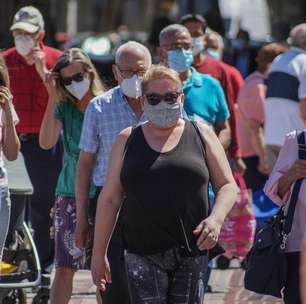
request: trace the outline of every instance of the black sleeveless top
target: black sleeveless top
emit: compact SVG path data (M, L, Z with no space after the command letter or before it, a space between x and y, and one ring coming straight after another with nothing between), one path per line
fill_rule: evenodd
M158 253L177 247L184 248L189 251L191 256L199 253L196 244L196 238L192 232L196 227L208 214L208 190L209 174L205 159L205 152L199 135L192 124L186 120L184 130L177 146L169 152L161 153L153 150L146 141L141 126L134 129L129 139L121 173L121 180L126 196L123 206L123 234L126 249L133 253L146 255Z

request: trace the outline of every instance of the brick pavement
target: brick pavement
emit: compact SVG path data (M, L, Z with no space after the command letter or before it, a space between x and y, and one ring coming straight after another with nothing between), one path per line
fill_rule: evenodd
M234 267L228 270L213 270L210 282L214 292L206 294L205 303L214 304L279 304L283 303L275 298L258 295L245 290L243 287L243 278L244 274L242 270ZM95 289L92 284L89 272L83 271L77 273L74 284L73 299L69 302L72 304L95 304ZM30 304L33 294L28 294L28 304Z

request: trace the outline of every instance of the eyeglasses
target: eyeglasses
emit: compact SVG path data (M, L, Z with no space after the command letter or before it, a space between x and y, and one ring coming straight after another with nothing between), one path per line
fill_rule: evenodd
M174 91L173 92L169 92L163 95L162 95L155 93L151 93L145 94L145 96L149 104L154 106L155 105L159 104L162 101L164 101L169 104L173 104L177 102L178 97L183 93Z
M61 79L60 77L62 84L63 82L63 85L67 86L71 84L73 82L71 81L80 82L84 79L84 73L78 73L76 74L75 74L69 77L62 77L61 75Z
M122 69L118 67L118 69L120 73L123 78L129 78L133 77L134 73L135 74L138 76L143 77L145 75L146 71L147 70L139 70L135 71L124 69Z

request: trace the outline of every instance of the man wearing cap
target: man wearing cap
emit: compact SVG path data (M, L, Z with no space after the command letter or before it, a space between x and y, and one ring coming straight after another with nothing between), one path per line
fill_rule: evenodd
M44 83L46 74L51 70L57 58L61 55L61 51L45 46L42 41L45 35L43 18L40 12L34 7L28 6L20 9L16 14L12 25L10 29L14 38L15 46L3 52L4 57L9 71L10 82L14 105L20 119L20 123L16 127L21 143L21 151L23 155L28 173L34 188L34 192L31 198L31 218L32 226L35 232L34 237L40 258L43 273L47 273L51 271L53 259L53 242L50 238L49 231L51 224L49 213L54 201L54 193L57 177L60 170L62 159L62 155L58 145L55 149L49 150L43 150L39 147L38 136L43 116L48 100L48 93ZM18 197L13 197L13 205L17 203ZM48 285L48 279L47 279L42 283Z
M193 65L198 72L209 75L217 79L220 83L224 91L229 109L231 115L229 121L231 129L231 144L228 150L229 158L235 160L235 168L242 174L245 168L240 156L238 135L236 125L236 116L234 104L235 104L238 93L236 87L236 81L232 79L232 75L231 68L226 65L222 62L209 56L205 52L205 36L207 25L206 20L201 15L195 14L189 14L182 17L180 21L189 31L192 37Z

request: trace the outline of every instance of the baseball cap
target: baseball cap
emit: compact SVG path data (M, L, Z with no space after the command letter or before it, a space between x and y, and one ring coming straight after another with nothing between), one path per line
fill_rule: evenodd
M44 30L44 21L42 15L39 11L39 10L32 6L27 6L22 8L16 13L14 17L13 24L10 29L12 31L18 29L23 30L30 33L34 33L38 31L43 32Z

